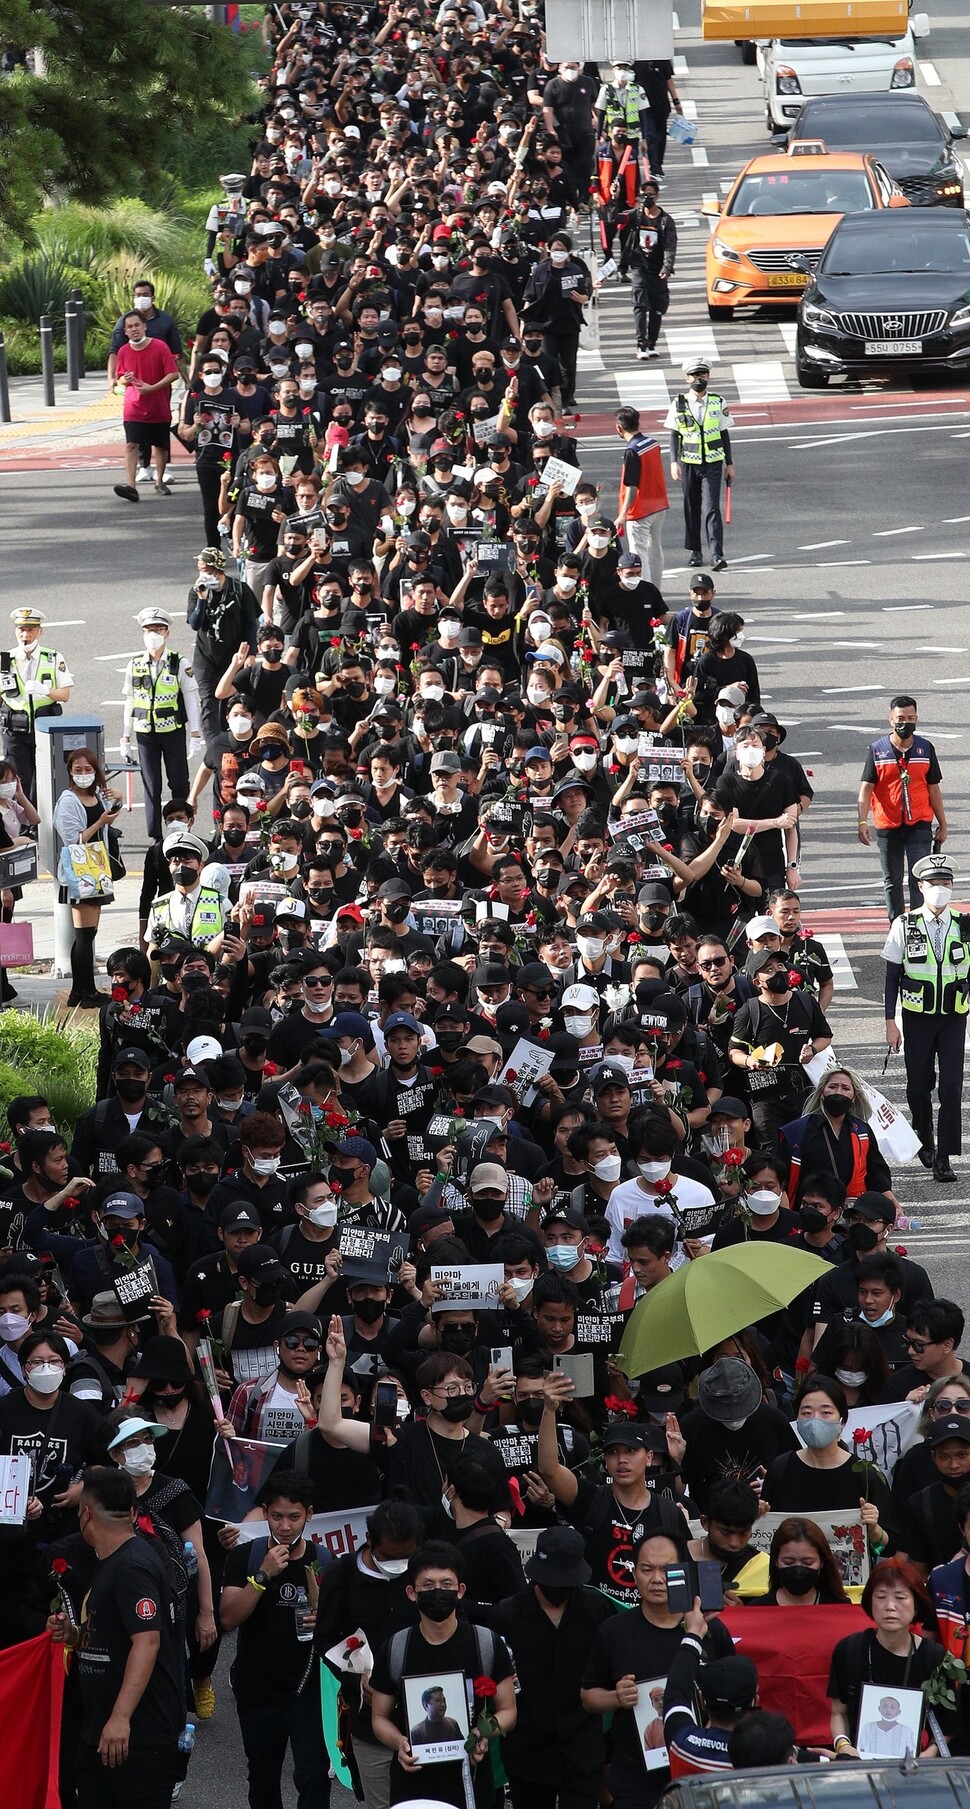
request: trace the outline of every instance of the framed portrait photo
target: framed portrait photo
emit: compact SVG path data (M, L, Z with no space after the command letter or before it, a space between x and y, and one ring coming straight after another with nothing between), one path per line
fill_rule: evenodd
M903 1758L908 1754L918 1755L925 1701L922 1691L870 1683L862 1687L858 1726L855 1744L862 1758L875 1759Z
M663 1703L666 1677L660 1676L638 1682L638 1700L633 1712L639 1736L641 1753L648 1771L668 1766L668 1754L664 1738Z
M442 1674L403 1678L403 1688L408 1736L413 1756L423 1765L459 1761L465 1757L465 1744L470 1728L467 1685L464 1672L450 1672Z

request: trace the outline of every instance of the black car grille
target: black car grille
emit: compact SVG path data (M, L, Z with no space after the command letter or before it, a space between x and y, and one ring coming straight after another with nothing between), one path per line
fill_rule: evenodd
M746 254L751 264L764 273L786 272L792 268L788 261L792 256L798 256L804 259L813 270L817 267L821 254L821 248L807 249L794 248L788 249L750 251Z
M936 205L939 200L939 187L944 178L938 175L922 175L904 178L896 178L898 186L914 205Z
M870 313L840 313L835 316L839 329L846 334L865 340L908 340L928 337L941 331L947 321L947 311L942 309L906 313L902 312Z

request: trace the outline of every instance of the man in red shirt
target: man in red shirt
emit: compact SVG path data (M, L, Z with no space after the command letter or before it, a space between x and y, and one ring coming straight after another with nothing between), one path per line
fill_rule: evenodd
M625 444L616 527L618 531L627 526L629 549L639 555L651 582L660 590L663 574L663 556L661 546L661 531L663 516L669 505L660 444L652 435L641 432L639 411L624 405L615 414L616 432Z
M118 351L113 386L124 386L124 421L126 445L126 483L114 485L115 495L136 504L141 498L134 482L139 446L151 447L153 455L156 491L161 495L172 494L164 476L170 453L171 389L179 375L176 360L164 340L149 338L142 314L133 311L124 317L123 327L127 343Z

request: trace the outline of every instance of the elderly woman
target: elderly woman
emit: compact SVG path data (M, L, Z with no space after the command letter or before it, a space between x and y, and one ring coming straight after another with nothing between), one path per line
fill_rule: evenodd
M860 1602L875 1626L840 1640L833 1649L828 1692L831 1703L832 1743L839 1758L858 1758L860 1725L865 1723L869 1704L863 1712L863 1686L873 1684L887 1692L878 1705L885 1722L895 1721L888 1704L901 1708L896 1691L919 1691L945 1655L941 1644L913 1631L914 1622L934 1624L933 1605L915 1566L900 1559L885 1559L874 1566ZM880 1749L888 1756L903 1756L904 1746L887 1743ZM936 1745L926 1746L923 1756L936 1756Z
M850 1200L867 1191L881 1192L892 1198L892 1176L869 1125L870 1107L861 1082L852 1070L841 1066L828 1068L805 1101L805 1113L781 1128L781 1151L791 1163L787 1190L791 1206L796 1207L800 1188L817 1173L833 1173L844 1183Z

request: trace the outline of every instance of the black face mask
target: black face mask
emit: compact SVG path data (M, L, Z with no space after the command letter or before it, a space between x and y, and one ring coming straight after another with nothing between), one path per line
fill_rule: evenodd
M731 1563L735 1561L738 1555L736 1552L719 1545L711 1536L710 1532L707 1533L707 1542L712 1558L723 1564Z
M504 1210L504 1201L481 1198L475 1198L473 1208L475 1216L484 1222L489 1223L495 1222L502 1214Z
M653 931L661 928L666 919L667 913L665 909L650 908L643 913L645 926Z
M108 1243L112 1243L119 1235L127 1248L131 1249L136 1245L140 1234L137 1227L130 1225L126 1225L120 1231L116 1229L107 1233Z
M782 1588L795 1596L803 1596L815 1591L820 1587L820 1572L809 1565L794 1563L779 1566L776 1573L776 1588Z
M894 733L898 738L903 739L909 738L915 734L915 724L907 722L892 723L892 728Z
M352 1171L331 1165L329 1172L329 1179L340 1187L342 1191L350 1187L354 1184L355 1177Z
M163 978L167 980L173 980L178 974L181 966L181 962L178 958L174 960L164 961L160 961L160 971Z
M835 1117L842 1117L851 1111L852 1105L852 1100L844 1095L836 1095L832 1096L823 1096L823 1108L828 1115Z
M444 1418L451 1423L460 1423L468 1419L475 1410L474 1398L470 1395L463 1395L447 1400L444 1407L441 1411ZM442 1342L442 1348L451 1348L444 1345L444 1338Z
M147 1082L132 1078L117 1078L115 1082L115 1090L119 1098L126 1103L136 1103L146 1091Z
M386 1313L386 1307L384 1302L368 1298L352 1302L352 1309L355 1315L366 1325L374 1325Z
M543 1412L543 1401L541 1397L526 1398L516 1406L516 1417L519 1424L524 1430L537 1430L541 1421Z
M420 1613L436 1623L443 1623L455 1612L458 1602L458 1589L436 1588L423 1591L416 1597Z
M164 1160L147 1167L145 1173L146 1183L150 1189L159 1185L164 1181L167 1171L167 1164Z
M267 664L276 664L282 659L282 647L263 645L260 650L263 661Z
M193 866L187 865L180 865L172 870L172 876L175 883L190 888L194 887L199 877L199 870Z
M787 991L789 986L787 974L783 972L777 972L769 976L765 982L766 988L770 993L779 995Z
M878 1245L878 1236L872 1225L861 1222L855 1222L848 1229L848 1243L854 1255L861 1256L871 1253Z
M459 1048L465 1039L465 1033L458 1031L437 1031L436 1036L438 1046L446 1053L453 1053Z
M395 924L404 922L409 912L409 904L403 901L386 904L385 910L388 921Z
M457 1327L444 1327L441 1332L440 1343L441 1348L451 1354L464 1356L472 1347L475 1341L475 1333L473 1329L461 1326ZM455 1416L459 1419L466 1416L460 1413ZM454 1401L448 1405L455 1405Z
M246 836L246 830L241 828L231 828L223 830L223 841L227 847L239 847L245 844Z
M157 1388L152 1391L155 1401L164 1406L175 1406L185 1399L188 1389L186 1385L176 1388L168 1388L163 1392Z
M292 817L298 820L304 820L310 817L311 813L311 806L309 800L300 800L291 806L290 813Z
M541 1585L541 1592L546 1601L553 1607L560 1607L565 1605L574 1593L573 1588L564 1586L556 1587Z
M804 1206L797 1212L801 1229L807 1233L815 1234L823 1231L826 1227L827 1221L824 1213L816 1208Z
M276 1282L259 1283L255 1289L254 1296L255 1302L260 1306L270 1306L276 1303L280 1297L281 1285Z
M204 1198L210 1194L219 1179L219 1173L210 1171L202 1171L194 1175L186 1177L186 1184L192 1192Z

